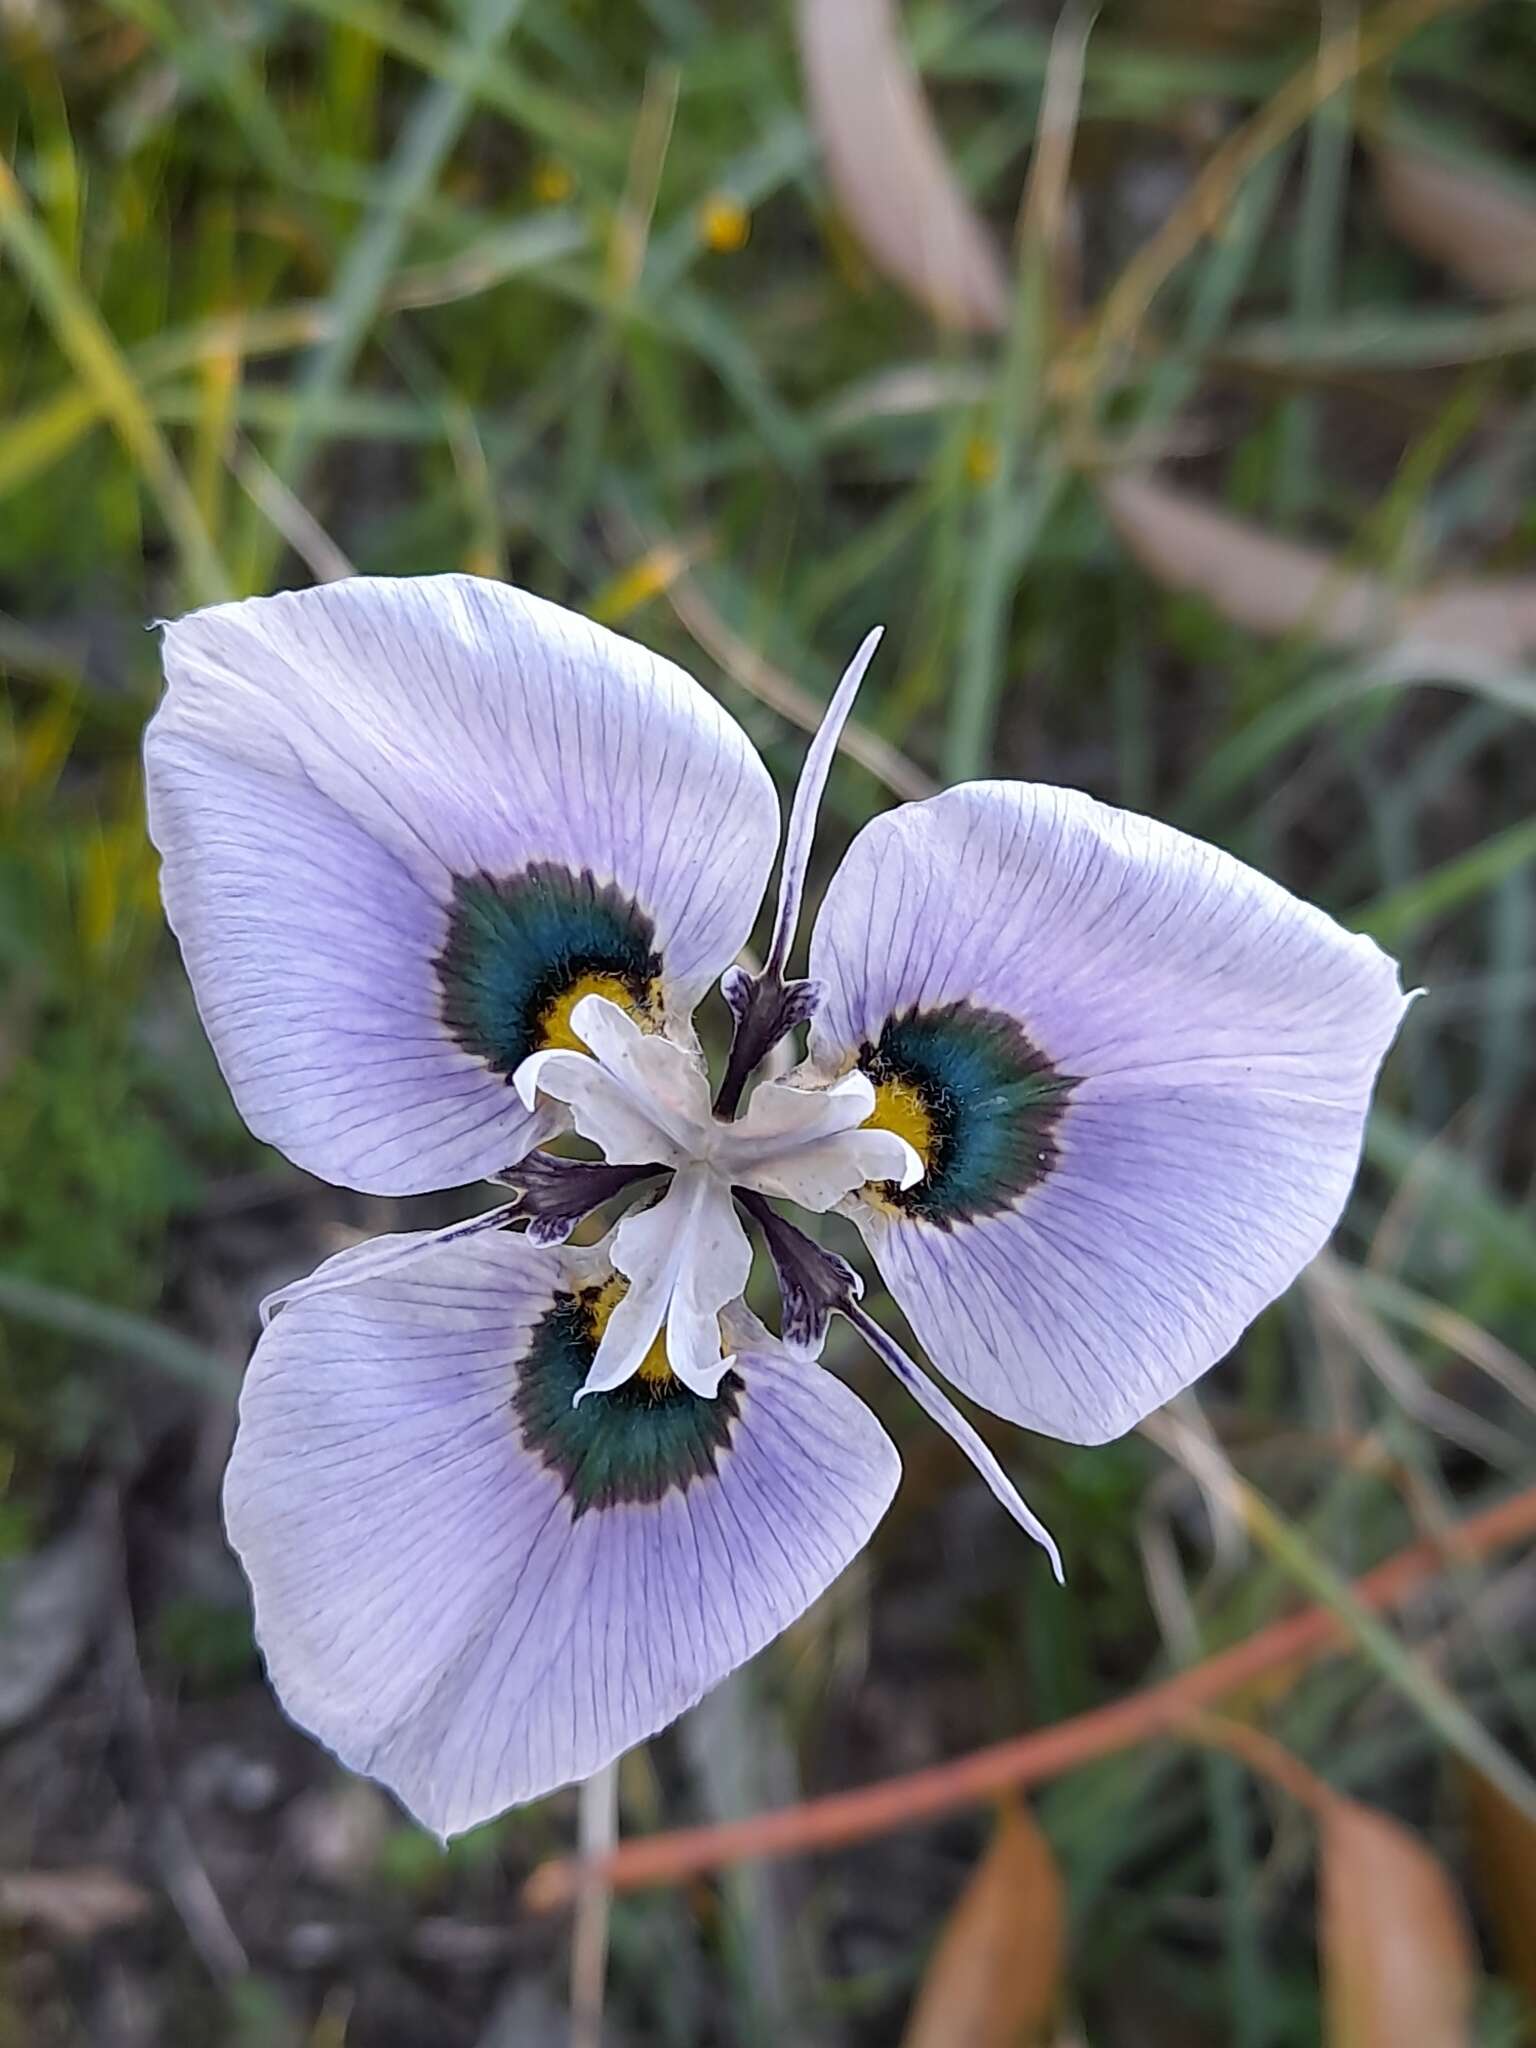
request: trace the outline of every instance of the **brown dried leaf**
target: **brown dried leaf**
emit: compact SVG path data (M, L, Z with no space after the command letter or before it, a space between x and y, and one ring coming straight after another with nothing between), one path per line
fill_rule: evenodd
M1064 1901L1061 1881L1049 1844L1025 1808L1014 1804L1004 1810L992 1843L951 1912L927 1970L901 2048L1031 2048L1044 2039L1059 2000L1064 1949Z
M68 1870L0 1874L0 1920L15 1925L31 1925L44 1934L64 1942L83 1942L141 1919L152 1908L152 1895L107 1866L82 1866Z
M1465 1910L1443 1866L1414 1834L1392 1819L1348 1798L1330 1800L1320 1824L1319 1926L1328 2048L1472 2048L1476 1961Z
M1097 488L1104 512L1128 550L1149 575L1167 588L1195 593L1231 622L1270 638L1303 631L1322 644L1345 649L1369 645L1437 651L1454 666L1470 658L1496 666L1511 666L1536 651L1536 579L1451 578L1418 593L1399 592L1377 575L1342 567L1329 553L1266 532L1146 475L1130 473L1101 479Z
M1522 1991L1529 2009L1536 2014L1536 1827L1485 1777L1469 1768L1462 1776L1466 1795L1470 1854L1479 1892L1492 1925L1497 1951L1505 1975Z
M1471 648L1497 662L1513 666L1536 650L1536 579L1459 579L1448 580L1409 602L1405 610L1405 634L1421 645L1448 649Z
M1098 496L1111 523L1135 559L1159 584L1202 596L1224 617L1256 633L1276 638L1304 627L1327 645L1346 646L1394 638L1401 601L1377 577L1341 569L1326 552L1272 535L1147 476L1129 474L1101 479Z
M378 1862L391 1828L390 1812L382 1794L371 1784L361 1779L346 1779L306 1791L288 1805L282 1818L287 1845L306 1874L338 1887L352 1887L362 1882Z
M823 149L830 186L846 218L875 264L947 326L969 331L994 331L1004 325L1008 293L1002 266L989 236L954 177L932 116L901 39L894 0L797 0L797 34L814 127Z
M1309 32L1314 38L1317 30L1317 8L1306 0L1227 0L1218 8L1206 0L1123 0L1117 14L1117 27L1134 33L1143 44L1163 49L1172 44L1177 51L1287 48Z
M1536 201L1498 176L1479 172L1430 150L1394 141L1381 141L1373 151L1377 186L1384 215L1402 241L1486 297L1517 300L1536 295Z

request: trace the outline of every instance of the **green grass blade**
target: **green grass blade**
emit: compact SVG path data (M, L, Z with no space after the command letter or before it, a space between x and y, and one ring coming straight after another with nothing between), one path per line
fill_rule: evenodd
M1333 1613L1360 1653L1418 1712L1446 1745L1492 1781L1521 1813L1536 1821L1536 1780L1507 1753L1482 1724L1428 1667L1421 1663L1385 1623L1359 1602L1348 1583L1294 1527L1254 1490L1240 1483L1240 1511L1253 1537L1296 1584Z
M343 257L331 296L335 328L310 356L297 380L295 412L269 460L279 481L301 496L304 470L317 444L324 412L342 388L378 314L391 277L398 265L411 205L434 185L474 103L470 82L521 13L523 0L474 0L459 47L463 67L452 77L441 77L428 87L406 122L380 202L354 238ZM266 534L253 559L253 582L262 583L275 551L275 540Z
M1536 859L1536 818L1521 821L1489 836L1476 847L1358 909L1350 921L1385 945L1396 946L1410 942L1427 926L1488 891Z
M138 383L94 305L60 259L9 166L0 159L0 242L29 286L61 350L96 397L102 414L110 418L133 464L158 505L179 555L189 594L197 603L213 602L228 594L229 579L190 489L165 438L155 422Z
M0 1273L0 1311L20 1322L35 1325L147 1365L205 1393L230 1393L238 1376L223 1359L150 1318L110 1307L14 1274Z

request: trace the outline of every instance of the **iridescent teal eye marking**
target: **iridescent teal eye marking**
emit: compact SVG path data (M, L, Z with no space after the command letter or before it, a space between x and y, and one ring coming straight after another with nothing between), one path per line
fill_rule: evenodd
M893 1130L910 1141L924 1161L925 1177L907 1191L887 1182L870 1191L878 1204L943 1228L1005 1210L1049 1174L1058 1159L1057 1133L1064 1106L1077 1078L1060 1073L1010 1016L961 1001L928 1010L912 1009L887 1021L877 1044L864 1044L857 1063L876 1086L876 1107L868 1123Z
M570 1009L585 994L603 995L646 1022L659 1016L661 963L651 919L612 884L599 884L589 870L578 874L553 863L535 863L515 875L456 877L446 941L436 961L444 1020L458 1043L507 1078L530 1053L551 1047L585 1050L570 1028Z
M729 1447L744 1386L737 1373L727 1372L713 1401L694 1394L660 1362L648 1358L633 1378L610 1393L594 1395L573 1406L573 1397L585 1380L616 1291L611 1285L558 1296L535 1328L512 1402L526 1444L560 1480L577 1518L587 1510L658 1501L674 1488L680 1491L714 1474L720 1454Z

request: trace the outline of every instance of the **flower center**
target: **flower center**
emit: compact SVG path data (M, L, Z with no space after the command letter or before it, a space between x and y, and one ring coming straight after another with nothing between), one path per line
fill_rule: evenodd
M576 1519L590 1511L651 1502L713 1480L720 1457L730 1449L744 1394L742 1378L727 1371L715 1399L699 1397L669 1372L663 1382L635 1377L606 1393L575 1402L591 1367L598 1339L596 1332L623 1293L609 1284L558 1294L533 1331L511 1395L511 1412L525 1445L557 1479Z
M865 1126L889 1130L909 1143L921 1158L926 1173L932 1161L935 1138L934 1120L922 1091L915 1081L899 1074L894 1074L875 1083L875 1108L865 1122Z
M943 1229L1009 1208L1053 1171L1058 1160L1060 1116L1077 1078L1060 1072L1011 1017L964 1000L928 1009L915 1008L888 1019L877 1043L862 1047L858 1064L876 1088L876 1106L870 1120L903 1136L924 1160L924 1177L907 1190L882 1181L864 1191L875 1206Z
M635 999L631 983L614 972L590 971L582 974L548 1000L538 1019L536 1049L558 1049L584 1053L588 1048L572 1027L571 1014L576 1004L586 995L598 995L616 1004L645 1029L651 1024L651 1011Z
M865 1075L847 1074L823 1087L799 1087L784 1079L763 1082L737 1119L714 1116L706 1072L698 1051L643 1029L631 1011L594 992L574 1003L568 1024L586 1052L554 1047L535 1052L515 1070L514 1085L530 1110L544 1098L567 1106L575 1133L599 1147L609 1165L672 1172L661 1198L621 1219L608 1254L612 1267L632 1284L606 1300L592 1372L581 1398L609 1391L638 1376L640 1394L671 1388L673 1375L696 1394L714 1397L730 1356L719 1322L721 1311L744 1293L751 1273L751 1251L732 1193L738 1188L824 1212L874 1179L907 1186L923 1172L916 1151L893 1131L862 1128L874 1102L874 1085Z
M594 1352L603 1335L614 1310L629 1290L629 1282L623 1275L615 1273L602 1286L583 1295ZM635 1371L635 1377L652 1388L663 1390L677 1383L667 1358L664 1330L659 1329L648 1350Z
M571 1012L585 994L601 995L647 1026L660 1016L662 964L652 920L632 899L588 870L576 872L554 862L537 862L512 875L479 874L455 879L445 939L436 963L443 1019L459 1046L508 1078L525 1058L542 1049L586 1050L571 1028Z

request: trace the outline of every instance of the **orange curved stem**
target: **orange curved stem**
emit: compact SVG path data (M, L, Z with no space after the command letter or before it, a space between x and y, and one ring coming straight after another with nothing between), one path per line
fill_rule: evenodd
M1173 1729L1185 1718L1286 1664L1311 1662L1347 1644L1347 1635L1331 1612L1315 1606L1281 1619L1200 1664L1051 1727L1002 1741L945 1763L746 1819L635 1838L617 1847L592 1872L617 1892L666 1885L747 1861L837 1848L990 1799L1005 1790L1039 1783ZM1536 1536L1536 1487L1458 1524L1443 1543L1421 1539L1354 1582L1353 1592L1362 1604L1374 1610L1392 1608L1451 1564L1467 1563ZM555 1859L536 1868L523 1891L524 1904L540 1912L568 1904L575 1895L581 1866L573 1859Z

